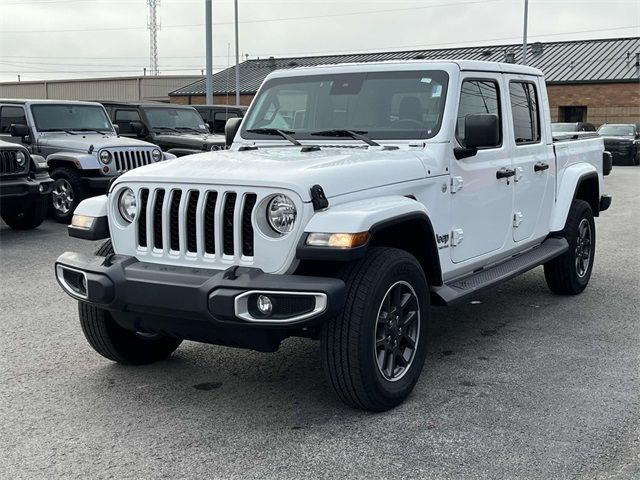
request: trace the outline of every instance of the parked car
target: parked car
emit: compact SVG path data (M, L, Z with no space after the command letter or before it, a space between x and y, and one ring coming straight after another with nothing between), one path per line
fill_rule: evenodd
M228 119L231 118L242 118L245 114L248 107L240 106L218 105L194 105L194 107L200 114L207 124L211 133L224 134L224 128Z
M0 101L0 139L24 145L33 154L42 155L46 160L54 183L50 197L53 215L59 222L69 223L76 207L81 200L90 196L106 192L109 184L115 177L136 167L175 157L161 152L158 147L148 142L119 137L104 109L100 104L89 102L46 100L19 100L5 99Z
M175 105L157 102L112 102L102 101L112 120L119 127L121 135L145 140L160 146L163 151L168 152L180 157L186 155L225 148L224 135L211 134L207 125L196 109L190 106Z
M602 139L596 135L553 142L545 82L541 71L525 66L461 60L354 64L274 71L267 77L244 119L229 119L226 132L233 148L131 171L112 184L109 195L84 201L79 208L82 221L70 227L70 235L109 239L94 256L71 252L60 255L54 267L62 290L80 302L80 323L91 346L104 357L125 364L143 364L169 357L184 339L272 352L289 336L319 338L322 363L329 383L345 403L374 412L391 408L405 400L418 380L426 355L431 306L470 301L481 291L543 264L547 286L556 294L577 295L587 287L594 263L596 232L594 218L609 207L612 198L605 194ZM83 229L87 223L105 227Z
M598 133L603 137L604 141L605 149L613 154L613 159L614 165L640 165L640 124L634 124L604 124L599 128Z
M0 140L0 215L5 223L13 229L23 230L36 228L43 222L46 216L48 207L47 196L51 191L53 181L49 175L46 161L42 156L31 155L25 147Z
M593 124L586 122L574 122L572 123L552 123L552 132L559 132L563 133L574 132L594 132L597 130Z

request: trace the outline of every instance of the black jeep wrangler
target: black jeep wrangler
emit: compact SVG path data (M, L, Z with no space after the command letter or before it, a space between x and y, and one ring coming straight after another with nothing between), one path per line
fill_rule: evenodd
M23 230L36 228L42 223L46 216L48 207L48 195L51 191L53 181L49 176L47 163L43 157L30 154L26 147L13 143L5 142L0 140L0 215L5 223L11 228Z

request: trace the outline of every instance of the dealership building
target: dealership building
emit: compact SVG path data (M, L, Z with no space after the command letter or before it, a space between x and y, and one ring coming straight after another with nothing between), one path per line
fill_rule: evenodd
M529 65L540 69L546 77L553 121L570 122L586 121L599 125L603 123L640 123L640 37L624 38L537 43L529 44L527 58ZM239 64L241 105L249 105L261 83L268 74L279 69L342 63L421 59L435 60L458 59L521 63L522 49L520 44L490 46L418 50L395 52L347 54L340 55L258 59L250 59ZM235 66L214 74L214 104L235 104ZM205 78L199 79L169 93L171 103L190 104L205 104Z

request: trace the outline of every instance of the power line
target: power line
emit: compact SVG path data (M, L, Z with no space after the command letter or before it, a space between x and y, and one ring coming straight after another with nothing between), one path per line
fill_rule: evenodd
M443 7L477 4L482 4L500 2L505 0L470 0L472 1L454 2L426 5L418 7L411 7L353 12L348 12L331 14L307 16L286 17L276 18L240 21L241 24L248 24L274 22L290 21L310 19L319 19L385 13L393 13L401 11L411 11ZM107 27L103 28L75 29L45 30L8 30L0 31L3 34L46 33L90 32L103 31L114 31L139 30L146 27ZM196 23L194 24L166 25L162 28L175 28L200 27L206 25L203 23ZM214 22L213 25L233 25L235 22Z

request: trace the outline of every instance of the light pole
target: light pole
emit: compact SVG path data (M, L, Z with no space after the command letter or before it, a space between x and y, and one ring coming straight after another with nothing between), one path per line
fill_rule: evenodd
M527 39L528 17L528 0L524 0L524 20L523 37L522 54L522 58L521 62L523 65L527 65Z
M212 0L205 0L205 17L206 39L206 104L213 104L213 57L212 52L213 48L212 41Z
M236 106L240 106L240 83L239 60L239 31L238 26L239 22L238 17L238 0L234 0L235 16L235 74Z

